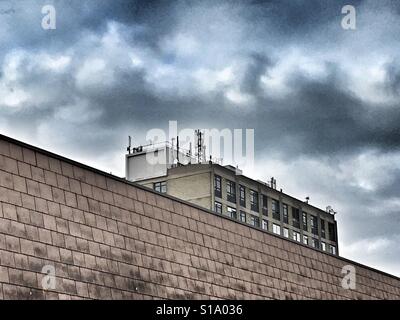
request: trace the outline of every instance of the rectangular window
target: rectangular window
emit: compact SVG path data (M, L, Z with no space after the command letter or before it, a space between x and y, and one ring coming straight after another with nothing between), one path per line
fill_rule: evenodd
M237 214L236 209L228 206L227 209L227 215L233 219L237 219Z
M325 225L325 221L321 219L321 237L324 238L326 237Z
M281 227L279 225L275 224L273 224L273 233L278 234L280 235L281 233Z
M293 240L298 241L296 242L300 242L301 241L301 237L300 233L299 233L295 231L293 231Z
M336 254L336 247L331 245L329 245L329 252L332 254Z
M308 236L303 235L303 243L307 245L308 245Z
M293 227L298 228L300 228L300 214L299 209L295 208L292 207L292 223Z
M250 215L250 224L256 227L260 227L260 221L259 217L252 215Z
M312 245L313 247L318 249L319 247L319 240L314 238L312 238Z
M283 204L283 222L287 224L288 224L288 206L287 204Z
M266 216L268 216L268 199L266 195L262 195L262 214Z
M165 181L161 181L163 182L157 182L153 183L153 189L158 192L162 193L166 193L167 191L167 182Z
M326 243L325 242L321 242L321 249L324 251L326 251Z
M274 199L271 200L272 204L272 214L274 219L279 220L280 220L280 214L279 201L278 201Z
M283 228L283 233L284 237L289 238L289 229L287 228Z
M239 190L240 202L240 206L245 207L246 207L246 198L245 187L241 185L239 185Z
M236 186L235 182L228 180L227 179L226 184L227 200L231 202L236 202Z
M246 223L246 213L242 211L240 211L240 221Z
M335 226L333 223L328 223L329 240L332 241L336 241Z
M318 235L318 226L317 217L312 215L311 215L310 219L311 229L311 233L315 235Z
M303 212L302 215L302 227L304 231L307 231L308 229L307 217L307 213L305 212Z
M267 230L268 230L268 221L264 219L262 221L262 229Z
M214 211L217 213L222 214L222 204L216 201L214 207Z
M258 192L254 191L255 190L250 190L250 196L251 206L251 210L254 211L259 212L259 199Z
M222 198L221 183L221 177L218 175L214 175L214 195L217 197Z

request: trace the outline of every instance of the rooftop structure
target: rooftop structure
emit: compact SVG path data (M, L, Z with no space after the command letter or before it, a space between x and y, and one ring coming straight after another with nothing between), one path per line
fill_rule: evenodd
M184 152L167 143L158 145L150 145L136 148L135 152L129 152L126 156L126 179L151 188L161 193L165 193L200 206L239 221L278 235L295 240L319 250L338 255L337 226L333 210L329 206L325 211L309 204L309 198L303 201L276 189L276 180L272 177L269 183L252 179L244 175L242 171L231 165L223 165L210 161L193 157L191 152Z

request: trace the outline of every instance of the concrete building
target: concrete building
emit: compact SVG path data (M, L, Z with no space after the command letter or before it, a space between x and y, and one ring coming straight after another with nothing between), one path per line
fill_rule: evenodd
M141 147L126 155L126 178L162 193L165 193L200 206L239 221L278 235L300 242L311 247L337 255L338 253L337 224L331 210L322 210L276 189L276 181L272 178L270 183L254 180L242 174L241 170L231 166L223 166L211 161L198 163L196 159L178 151L168 145L157 147L153 146Z

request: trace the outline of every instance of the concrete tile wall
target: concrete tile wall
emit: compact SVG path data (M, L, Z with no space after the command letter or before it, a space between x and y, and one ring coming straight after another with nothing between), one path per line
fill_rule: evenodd
M381 299L400 299L400 279L388 275L344 259L324 254L304 246L213 214L198 208L146 190L90 168L1 136L0 141L0 299L179 299ZM346 290L341 287L342 267L349 264L356 266L356 290ZM45 265L54 266L56 274L56 289L44 290L42 286Z

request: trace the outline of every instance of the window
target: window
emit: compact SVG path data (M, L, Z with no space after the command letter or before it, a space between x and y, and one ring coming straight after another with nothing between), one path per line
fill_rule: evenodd
M246 213L244 211L240 211L240 221L245 223L246 221Z
M301 235L300 234L300 233L293 231L293 240L298 241L296 242L300 242Z
M321 249L324 251L326 251L326 243L325 242L321 242Z
M300 228L300 216L299 209L295 208L292 207L292 223L293 227L298 228Z
M283 228L283 233L284 237L289 238L289 229L287 228Z
M250 224L256 227L260 227L260 221L259 217L252 215L250 215Z
M307 231L308 230L307 219L307 214L308 213L304 212L302 214L302 226L303 230Z
M288 224L288 206L287 204L283 204L283 222L287 224Z
M314 238L312 238L312 245L313 247L318 249L319 247L319 240Z
M278 234L280 235L281 233L281 227L279 225L275 224L273 224L273 233Z
M334 241L336 241L335 226L333 223L328 223L329 240Z
M262 195L262 214L266 216L268 216L268 203L267 205L268 199L266 195Z
M241 185L239 185L239 190L240 202L240 206L245 207L246 207L246 198L245 187Z
M326 237L325 225L325 221L321 219L321 237L324 238Z
M217 197L222 198L221 185L221 177L218 175L214 175L214 195Z
M279 201L278 201L274 199L272 199L272 210L273 218L277 220L280 220L280 214L279 205Z
M228 206L227 209L227 215L233 219L237 219L237 216L236 209Z
M235 182L227 180L226 184L227 200L231 202L236 202L236 186Z
M329 245L329 252L333 254L336 254L336 247L331 245Z
M318 228L317 217L312 215L311 214L310 222L311 226L311 230L312 234L317 235L318 235Z
M303 239L303 243L307 245L308 245L308 236L305 236L304 234Z
M215 203L214 210L216 213L222 214L222 204L216 201Z
M251 210L258 212L259 210L259 205L258 192L254 191L255 190L250 190L250 194Z
M262 221L262 229L267 230L268 230L268 221L264 219Z
M166 193L167 191L167 185L166 181L161 181L163 182L157 182L153 183L153 189L158 192L162 193Z

